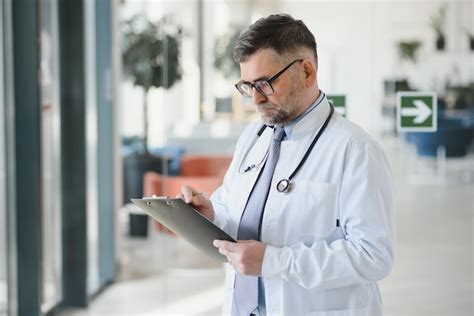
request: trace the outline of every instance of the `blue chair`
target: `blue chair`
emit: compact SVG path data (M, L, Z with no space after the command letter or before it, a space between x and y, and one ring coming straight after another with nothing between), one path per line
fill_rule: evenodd
M166 145L168 146L151 148L150 153L158 156L165 157L163 156L169 157L170 161L168 169L168 175L175 176L179 175L181 158L184 153L184 147L177 145Z
M464 112L462 116L450 117L445 116L443 111L441 110L438 116L438 126L436 132L410 132L406 133L405 138L407 141L415 144L419 155L426 156L436 156L438 147L443 146L446 148L446 157L457 157L466 155L473 142L474 136L474 110Z

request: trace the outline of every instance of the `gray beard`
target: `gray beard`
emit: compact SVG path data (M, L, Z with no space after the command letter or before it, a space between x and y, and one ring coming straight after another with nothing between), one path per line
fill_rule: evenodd
M292 92L283 100L283 106L279 107L276 113L270 117L266 117L262 115L262 119L266 124L273 125L285 125L292 122L300 114L302 99L303 87L295 82L293 86ZM262 109L274 107L272 103L266 103L258 105L258 109Z
M262 113L262 119L266 124L271 125L285 125L292 122L299 114L299 109L297 105L301 102L300 98L293 97L284 107L278 109L276 113L271 116L265 116ZM273 107L272 104L265 103L267 104L262 104L257 107L263 109L269 107L269 108Z
M293 121L295 117L294 113L289 113L285 111L279 110L278 112L271 117L266 117L262 118L267 122L264 122L270 125L285 125Z
M295 82L293 88L291 92L282 102L283 106L277 108L277 112L271 116L266 116L261 112L262 119L266 124L271 125L286 125L294 120L300 114L302 99L303 90L303 86ZM275 107L275 105L271 103L264 103L257 106L259 110L262 109Z

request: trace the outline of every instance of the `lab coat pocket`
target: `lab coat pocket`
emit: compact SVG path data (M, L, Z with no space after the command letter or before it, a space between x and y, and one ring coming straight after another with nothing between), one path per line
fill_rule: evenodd
M290 192L285 198L282 204L282 210L286 217L287 223L291 223L292 235L299 234L299 241L309 243L324 239L331 235L336 227L336 220L338 219L337 184L308 181L295 181Z
M330 244L336 240L340 240L345 238L343 233L341 227L333 227L333 230L326 236L322 236L317 234L311 233L313 234L304 234L300 235L300 241L304 244L309 247L311 247L315 242L323 240L328 244Z

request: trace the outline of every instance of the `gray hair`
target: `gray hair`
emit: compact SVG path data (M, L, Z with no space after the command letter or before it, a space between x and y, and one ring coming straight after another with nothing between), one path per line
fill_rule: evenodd
M260 49L269 48L274 50L278 55L293 54L298 52L302 48L308 49L314 56L314 60L317 66L318 61L317 50L317 45L314 36L301 20L296 20L289 15L285 14L276 14L258 20L242 33L235 46L234 51L234 60L239 63L246 61L250 56Z

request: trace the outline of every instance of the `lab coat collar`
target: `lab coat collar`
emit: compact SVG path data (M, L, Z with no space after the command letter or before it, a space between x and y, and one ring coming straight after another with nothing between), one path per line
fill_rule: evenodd
M319 105L318 105L308 113L300 120L296 123L292 130L291 136L291 140L297 140L306 136L320 129L324 122L327 118L330 112L330 105L325 94L324 94L323 99Z

